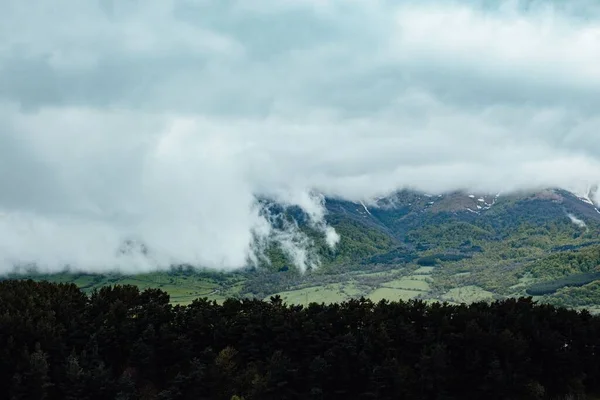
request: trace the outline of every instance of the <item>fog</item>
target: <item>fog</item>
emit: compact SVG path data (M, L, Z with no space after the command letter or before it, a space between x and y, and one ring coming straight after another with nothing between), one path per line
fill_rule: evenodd
M324 196L366 202L406 187L435 194L455 190L502 193L525 189L559 187L582 193L600 181L600 68L600 7L593 2L485 2L353 0L226 0L28 1L4 0L0 14L0 273L33 262L43 271L58 271L69 265L73 270L143 272L181 263L228 270L259 262L268 240L278 240L300 268L318 265L305 238L293 225L275 231L259 197L302 207L333 248L340 238L325 222ZM126 240L146 245L149 251L119 251Z

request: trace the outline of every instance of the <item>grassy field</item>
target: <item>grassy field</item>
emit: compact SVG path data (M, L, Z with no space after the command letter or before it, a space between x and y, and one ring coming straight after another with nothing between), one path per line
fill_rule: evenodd
M420 267L416 265L406 265L401 268L379 271L359 271L343 274L328 282L312 277L295 282L285 290L263 296L267 299L276 294L289 304L327 303L342 302L354 298L365 297L377 302L383 299L391 301L419 298L429 301L444 301L458 303L492 299L496 295L476 285L463 283L454 288L442 290L435 284L440 272L440 267ZM223 274L181 270L177 271L149 273L131 276L114 274L100 275L68 273L37 276L33 279L42 279L57 282L73 282L88 293L107 285L134 285L143 290L149 288L159 288L170 294L172 304L190 304L194 299L203 297L220 302L230 297L254 297L246 285L248 277L241 273Z
M414 271L414 274L426 274L424 275L431 274L436 268L434 267L421 267Z
M37 280L45 280L60 283L74 283L87 293L108 285L134 285L143 290L150 288L159 288L170 294L172 304L187 304L198 298L206 297L211 300L222 301L228 297L234 296L240 293L243 283L243 279L234 275L229 275L221 281L199 274L171 274L164 272L157 272L130 276L126 275L100 275L64 273L51 275L31 276Z
M229 297L236 297L243 294L245 280L238 275L227 275L221 279L214 279L201 274L189 273L174 273L158 272L132 276L122 275L99 275L66 273L60 274L35 276L34 279L58 282L67 282L74 283L88 293L107 285L134 285L143 290L149 288L159 288L170 294L172 304L188 304L197 298L205 297L220 302ZM306 304L311 302L326 303L340 302L363 296L378 301L384 298L390 300L406 300L425 293L429 290L431 277L429 273L432 269L426 267L418 269L420 274L404 276L405 269L392 270L372 273L361 273L349 275L345 281L282 291L274 294L281 296L284 301L290 304Z
M408 276L408 277L385 282L381 285L385 288L400 289L419 291L427 291L430 289L430 285L427 280L421 279L413 279L412 276Z
M411 270L404 268L378 272L348 274L345 281L320 285L312 285L308 287L284 291L277 293L288 304L306 304L312 302L321 302L328 303L339 302L363 296L374 301L385 299L390 301L401 300L407 300L417 297L427 297L432 279L430 273L434 268L419 269L419 274L405 275Z
M289 304L299 304L306 305L312 302L323 303L329 304L327 303L341 302L356 297L361 293L354 283L337 283L323 286L315 286L302 289L281 292L277 294L281 297L283 301Z
M421 292L413 290L399 289L383 287L375 290L367 296L373 301L377 302L383 299L390 301L396 301L401 300L406 301L418 296Z
M364 277L379 278L390 278L395 277L402 273L403 269L394 269L385 271L377 272L360 272L354 275L358 278Z
M422 281L431 282L433 281L433 277L432 279L431 275L425 274L413 274L415 275L410 275L406 278L408 278L412 280L418 280Z
M24 278L74 283L87 293L107 285L134 285L143 290L149 288L159 288L170 294L172 304L190 304L194 299L203 297L220 302L230 297L255 298L268 298L277 293L288 304L326 303L341 302L354 298L366 297L376 301L383 299L391 301L417 298L429 301L446 301L452 303L466 303L510 297L525 296L527 288L538 280L529 273L521 273L526 265L504 261L498 262L494 270L480 264L476 258L446 263L435 266L420 266L415 263L404 264L387 269L381 266L364 270L356 269L336 274L328 273L325 269L308 273L304 275L290 272L266 274L257 274L245 272L222 273L181 269L136 275L107 274L103 275L68 273L50 275L20 276ZM495 276L513 276L501 290L494 288ZM588 302L584 304L598 312L597 302ZM546 296L535 299L546 302L553 300ZM592 296L585 293L584 300Z
M446 294L445 293L442 297L443 300L454 303L468 303L480 301L491 300L494 298L494 294L479 287L472 285L450 289Z

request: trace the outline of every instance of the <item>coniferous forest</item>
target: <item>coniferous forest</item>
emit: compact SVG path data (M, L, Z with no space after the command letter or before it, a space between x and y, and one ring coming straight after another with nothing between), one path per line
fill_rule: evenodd
M365 299L330 305L288 306L276 297L269 302L254 300L227 300L221 305L201 298L186 306L172 306L166 293L154 288L142 291L133 286L104 287L88 296L73 284L7 280L0 283L0 399L71 399L75 400L126 399L369 399L550 399L587 398L600 387L600 319L585 312L538 304L527 298L467 305L429 304L420 301L375 303Z

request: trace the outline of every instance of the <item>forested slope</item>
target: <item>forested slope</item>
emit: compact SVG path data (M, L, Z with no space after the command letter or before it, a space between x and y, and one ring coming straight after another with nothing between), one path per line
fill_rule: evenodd
M467 305L427 304L420 301L375 303L363 299L329 305L289 306L276 297L267 302L256 300L227 300L221 305L200 298L187 306L173 306L165 292L153 289L141 292L135 286L109 286L87 296L72 284L37 283L33 281L5 281L0 283L0 399L71 399L84 400L117 399L224 399L329 399L553 399L584 398L600 388L600 319L589 314L535 303L525 298Z
M535 193L506 195L478 195L458 192L435 196L408 191L403 191L369 204L329 199L325 201L327 223L340 235L340 241L333 249L327 245L322 230L311 224L310 219L300 208L268 203L268 213L275 228L293 227L293 234L287 235L303 245L302 252L308 262L307 271L300 272L289 253L290 243L281 244L275 240L265 247L260 264L225 274L201 269L202 266L175 266L171 269L141 275L68 273L59 275L14 275L9 278L31 278L76 283L88 292L108 284L133 284L141 288L154 287L168 291L175 303L186 304L203 295L222 302L227 297L264 299L279 293L286 301L303 304L313 301L334 302L362 296L377 300L384 298L392 300L417 298L427 301L446 301L457 303L530 295L552 304L588 308L595 312L600 310L600 292L595 289L600 275L600 212L590 200L561 190L546 190Z

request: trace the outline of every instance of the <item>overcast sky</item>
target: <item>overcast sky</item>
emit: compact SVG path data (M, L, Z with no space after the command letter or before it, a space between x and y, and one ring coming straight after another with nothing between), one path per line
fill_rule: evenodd
M579 191L600 182L600 9L596 1L537 1L247 0L4 0L0 6L0 273L16 263L35 262L44 270L58 270L66 264L85 270L99 271L117 267L134 272L181 262L218 268L237 268L248 260L252 235L267 236L270 230L256 205L255 196L269 196L304 207L318 224L323 214L318 194L365 201L407 186L432 193L458 189L489 192L556 186ZM151 263L138 256L116 257L116 248L127 238L145 242L153 251ZM322 225L333 245L336 235Z

